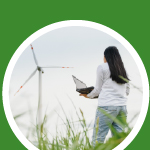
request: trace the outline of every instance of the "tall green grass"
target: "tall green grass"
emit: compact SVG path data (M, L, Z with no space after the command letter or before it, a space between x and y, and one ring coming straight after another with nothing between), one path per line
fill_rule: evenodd
M124 128L123 132L121 133L117 133L115 129L110 125L109 125L114 134L114 136L108 140L105 144L101 144L97 142L95 147L93 147L92 141L90 141L89 133L88 133L91 128L89 128L85 119L84 114L80 108L78 112L77 110L74 104L73 103L74 109L75 112L76 110L76 114L78 118L78 121L80 124L81 129L79 131L76 127L74 122L68 118L61 104L59 103L63 112L63 113L65 116L65 120L64 120L61 118L65 126L65 131L66 133L64 137L64 135L61 131L57 131L57 133L55 137L50 141L48 138L48 132L44 125L46 122L47 118L46 114L45 116L42 127L43 129L43 135L38 142L38 148L41 150L111 150L121 143L128 135L131 131L131 129L126 121L127 120L123 117L122 116L122 120L116 118L112 116L102 109L99 109L99 112L100 111L115 122ZM97 127L98 129L98 125L97 123ZM121 115L125 116L124 114Z

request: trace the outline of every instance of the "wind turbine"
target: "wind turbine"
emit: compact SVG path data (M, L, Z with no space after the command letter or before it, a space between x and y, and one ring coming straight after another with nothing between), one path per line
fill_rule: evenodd
M27 79L15 94L16 95L20 90L21 88L22 90L23 86L25 86L26 83L35 75L38 70L39 72L39 87L38 92L39 90L38 97L38 109L36 118L36 122L38 126L37 137L38 135L38 139L39 141L41 136L42 138L42 131L43 133L42 125L43 121L42 114L42 73L44 73L43 67L44 68L74 68L72 67L53 66L39 66L34 50L32 44L31 46L30 44L33 55L35 63L37 67L36 68L33 72Z

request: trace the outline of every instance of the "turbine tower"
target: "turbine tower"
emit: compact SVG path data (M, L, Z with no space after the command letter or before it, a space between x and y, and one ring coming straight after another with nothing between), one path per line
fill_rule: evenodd
M35 75L38 70L39 72L39 82L38 97L38 109L36 119L36 123L38 128L37 131L38 140L40 141L40 139L42 136L43 131L42 126L43 121L42 114L42 73L44 73L43 67L44 68L74 68L72 67L53 66L39 66L34 50L32 44L31 46L30 44L33 55L35 63L37 67L36 68L33 72L22 85L19 89L15 94L16 95L20 90L21 89L22 89L27 82Z

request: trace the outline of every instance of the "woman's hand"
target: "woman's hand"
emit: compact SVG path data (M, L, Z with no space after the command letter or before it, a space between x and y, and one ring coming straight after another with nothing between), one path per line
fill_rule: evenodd
M81 94L78 96L84 96L86 98L90 98L86 95L88 94Z

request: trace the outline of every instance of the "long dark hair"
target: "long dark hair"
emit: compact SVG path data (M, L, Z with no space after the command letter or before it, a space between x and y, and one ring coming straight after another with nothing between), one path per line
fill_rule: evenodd
M120 83L123 84L128 83L126 82L130 80L127 75L125 68L120 55L118 50L117 47L113 46L109 46L109 47L105 49L104 54L104 55L109 66L109 68L111 73L110 78L111 76L112 80L118 82L116 83Z

